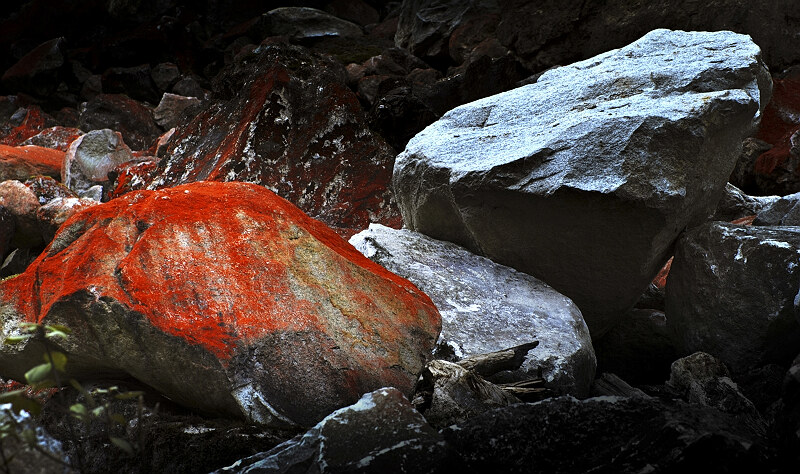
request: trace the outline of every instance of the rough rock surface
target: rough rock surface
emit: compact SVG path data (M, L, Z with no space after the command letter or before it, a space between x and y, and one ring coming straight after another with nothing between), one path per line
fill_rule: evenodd
M66 152L72 142L85 133L79 129L71 127L56 126L48 128L25 140L21 145L33 145L62 151Z
M800 192L788 195L775 200L768 205L763 207L757 214L753 224L759 226L800 226Z
M117 166L133 159L132 151L124 142L121 134L108 129L90 131L73 142L64 156L61 179L63 184L79 194L98 184L108 180L108 173Z
M11 180L25 180L34 175L43 175L55 177L60 177L64 158L64 152L57 150L35 146L9 146L0 144L0 181Z
M758 214L767 208L771 207L780 198L777 196L750 196L746 194L740 189L730 183L726 184L724 193L717 206L716 210L710 220L724 221L728 222ZM777 224L767 224L770 225L779 225Z
M535 377L540 367L548 387L558 392L586 396L594 379L596 362L588 330L579 310L569 299L535 278L471 253L463 248L448 242L442 242L406 229L396 230L372 223L368 229L352 237L349 241L367 257L412 282L432 299L442 315L442 332L438 343L451 349L458 358L497 351L537 340L540 344L529 352L522 366L514 375L519 378Z
M121 94L99 94L81 106L79 128L87 132L92 130L111 129L122 134L126 143L135 150L143 150L148 148L162 132L155 122L150 108L143 104Z
M6 255L11 249L10 243L16 229L16 221L12 213L4 206L0 204L0 260L4 259Z
M243 459L228 467L215 471L216 474L231 473L284 473L288 472L351 473L405 472L412 473L452 472L445 468L457 467L448 458L449 451L441 436L403 396L401 392L393 388L382 388L364 395L357 403L333 412L306 433L283 443L266 452Z
M294 40L329 36L358 37L363 35L361 28L357 25L345 20L336 17L328 13L313 8L299 7L280 7L265 13L261 19L264 34L274 36L284 35Z
M412 139L395 162L393 183L406 227L436 238L452 241L497 261L536 276L571 298L580 308L593 335L600 335L632 306L667 259L675 239L685 226L702 222L715 207L738 156L743 138L752 132L769 97L772 82L757 47L748 37L728 32L705 33L655 30L627 47L544 73L536 83L458 107Z
M24 184L15 180L0 181L0 205L10 212L15 222L13 235L10 242L10 246L16 248L28 248L40 245L42 241L38 228L36 217L36 213L40 206L37 196Z
M735 374L769 363L787 364L795 355L800 342L800 227L748 227L713 221L686 232L678 242L666 289L666 311L667 323L675 337L678 350L684 355L702 350L721 360Z
M167 130L179 125L184 113L188 111L198 112L202 105L202 101L195 97L186 97L168 93L164 93L158 105L153 112L155 122L161 127Z
M442 431L445 438L463 458L466 472L493 472L516 473L543 472L556 474L582 472L622 473L661 472L756 472L764 469L763 447L767 441L731 415L682 403L666 403L653 398L637 398L601 397L580 401L570 397L558 397L531 404L519 404L493 410Z
M202 180L217 181L242 181L262 184L299 207L305 212L349 236L367 227L371 221L399 227L401 220L388 186L394 157L391 148L367 127L357 97L344 84L344 70L329 59L292 47L274 46L258 49L252 58L229 71L219 85L233 96L232 100L212 105L188 124L175 132L166 151L166 160L162 162L150 188L158 188Z
M310 427L336 408L355 402L364 393L386 385L410 392L433 347L440 328L440 317L429 298L408 282L368 260L329 229L264 188L250 183L195 183L159 191L138 191L77 213L63 224L53 241L25 273L0 283L0 338L14 333L20 321L42 321L68 325L74 332L63 345L69 356L69 377L129 375L158 390L176 402L203 412L240 417L266 424L294 423ZM18 379L41 358L41 348L33 340L21 346L3 346L0 350L0 376Z
M70 217L78 211L100 204L97 200L85 198L69 197L57 197L40 207L36 212L37 220L40 232L45 243L49 243L54 237L60 226Z

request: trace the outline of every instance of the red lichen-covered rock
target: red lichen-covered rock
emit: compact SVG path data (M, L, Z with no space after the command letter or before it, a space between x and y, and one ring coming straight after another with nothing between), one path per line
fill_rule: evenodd
M312 425L335 409L355 402L361 394L388 385L409 393L434 344L441 325L440 315L429 298L412 284L366 259L334 232L261 186L251 184L204 182L157 191L137 191L75 214L61 226L53 241L23 275L0 282L0 337L12 334L15 322L32 321L64 324L73 329L71 337L60 345L69 355L69 376L131 375L179 403L198 410L278 425L289 423ZM35 343L0 347L0 376L18 379L42 357Z
M36 195L26 186L21 182L14 180L0 181L0 205L8 210L15 220L15 230L10 241L10 247L27 248L39 246L42 242L38 227L36 217L36 213L40 205Z
M63 198L59 197L40 207L36 213L37 219L42 237L48 243L52 241L57 231L64 222L71 216L79 211L100 204L93 199L72 197Z
M371 221L398 228L402 222L389 189L394 153L382 138L372 132L366 124L358 99L346 86L344 68L330 60L295 47L273 46L261 48L246 62L233 68L219 82L217 88L234 96L231 100L211 106L185 126L178 128L172 138L151 188L161 188L194 181L243 181L262 184L293 203L309 214L348 236L367 227Z
M152 157L145 157L145 158L133 160L122 164L118 166L108 174L109 179L112 183L109 189L107 200L113 199L135 190L140 190L145 188L147 183L151 180L158 167L158 162Z
M0 139L0 144L16 146L21 145L28 139L38 134L48 128L56 125L54 119L45 113L37 106L30 106L26 108L20 109L13 115L23 114L18 124L6 132Z
M13 179L18 180L25 180L34 175L43 175L60 178L65 153L58 150L31 145L18 147L0 144L0 181Z
M57 198L62 198L79 197L73 191L51 177L43 176L36 176L25 181L24 183L37 197L40 204L43 205Z
M32 145L59 150L65 152L73 141L84 134L80 129L70 127L56 126L48 128L33 136L25 140L21 145Z

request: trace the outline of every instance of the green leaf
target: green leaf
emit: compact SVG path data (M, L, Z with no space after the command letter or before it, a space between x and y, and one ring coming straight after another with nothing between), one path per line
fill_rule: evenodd
M25 375L26 380L30 385L39 384L47 380L51 374L53 370L53 365L49 363L45 363L36 366L27 371Z
M70 413L77 417L82 419L87 417L88 415L87 407L83 403L78 403L70 406Z
M51 362L58 371L63 372L67 361L67 357L64 353L56 351L49 352L49 358L47 352L44 357L45 362Z
M15 336L10 336L6 338L5 337L4 344L9 345L14 345L22 343L28 340L32 336L28 335L19 335Z
M92 415L95 417L101 417L104 412L106 408L105 406L97 406L99 407L95 407L92 411Z
M127 440L117 437L110 436L109 439L113 444L133 457L134 453L135 455L133 447Z
M71 329L65 326L53 324L53 325L45 325L46 335L47 338L54 338L58 337L62 338L66 338L72 333Z
M28 322L24 322L19 324L19 328L24 331L27 332L32 333L36 331L40 326L39 324L35 323Z

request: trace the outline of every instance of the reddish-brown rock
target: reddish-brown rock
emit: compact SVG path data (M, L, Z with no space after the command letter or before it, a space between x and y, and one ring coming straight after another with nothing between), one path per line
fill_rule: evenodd
M70 127L57 126L48 128L25 140L21 145L32 145L59 150L65 152L73 141L84 134L80 129Z
M59 198L78 197L75 193L65 186L51 177L45 176L35 176L23 182L37 197L40 204L43 205L55 199Z
M49 243L54 237L60 226L71 216L81 210L98 205L100 203L92 199L73 197L58 197L40 207L36 212L37 220L40 232L45 243Z
M16 146L20 145L28 139L38 134L49 127L56 125L52 117L42 112L40 108L36 106L31 106L19 110L14 114L21 113L25 113L20 122L6 133L0 139L0 144Z
M13 179L18 180L25 180L34 175L44 175L54 177L60 177L65 153L58 150L31 145L17 147L4 145L0 145L0 181Z
M108 195L108 200L113 199L135 190L140 190L145 188L147 183L151 181L153 176L157 169L158 163L154 157L145 157L145 158L129 161L118 166L108 174L109 179L112 183Z
M345 85L346 74L341 66L324 57L286 46L263 47L246 62L231 70L218 84L217 89L234 96L231 100L211 106L174 134L151 188L160 188L200 180L253 182L264 185L295 204L305 212L333 227L346 237L365 228L372 221L399 228L402 222L389 189L394 153L381 137L373 133L366 124L358 99Z
M408 282L367 259L334 232L261 186L251 184L203 182L157 191L138 191L77 213L63 224L53 241L23 275L0 282L0 337L10 335L17 320L67 324L74 331L63 347L69 354L69 376L130 375L167 395L170 399L198 410L274 424L290 423L314 424L334 409L356 402L360 394L389 385L409 394L440 330L441 318L429 298ZM34 343L0 347L0 376L18 379L42 357Z

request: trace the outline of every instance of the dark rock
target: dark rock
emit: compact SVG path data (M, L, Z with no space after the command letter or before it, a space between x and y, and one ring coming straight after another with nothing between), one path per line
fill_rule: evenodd
M149 64L138 65L140 66L128 67L119 67L111 68L105 71L102 76L103 92L111 94L125 94L135 100L157 104L161 95L157 86L152 78L152 72Z
M739 374L734 380L745 397L753 403L762 414L771 414L771 408L776 401L781 398L784 378L786 374L786 367L781 365L773 364L769 364L764 366Z
M198 114L202 109L203 105L203 101L195 97L186 97L168 93L164 93L162 98L158 105L153 112L154 119L159 126L166 130L168 130L180 124L185 117L192 117Z
M5 87L14 92L23 92L42 97L47 97L53 94L60 82L65 61L64 55L65 43L65 38L55 38L40 45L27 54L3 74L1 81Z
M37 176L27 180L23 183L37 196L40 205L43 205L57 198L61 198L78 197L75 193L65 186L51 177L43 176Z
M781 464L787 469L783 472L791 472L800 462L800 355L798 355L791 364L789 369L786 373L783 383L781 398L777 412L776 421L776 431L779 437L778 443L781 455Z
M771 144L757 138L749 137L743 141L742 151L734 169L729 179L731 184L751 194L765 194L759 187L759 181L756 177L755 168L759 156L773 148ZM761 129L764 125L765 121L762 117L762 122Z
M15 233L16 221L12 213L4 206L0 204L0 259L4 259L11 249L10 243Z
M261 25L263 36L287 36L293 40L298 40L328 36L355 37L363 36L363 32L359 26L320 10L304 7L282 7L267 12L262 16Z
M787 364L800 346L800 311L798 304L800 269L800 227L746 227L714 221L689 230L678 241L672 266L667 282L666 317L680 354L689 354L699 351L706 352L721 360L735 375L769 363Z
M306 433L281 444L270 450L241 460L214 473L243 473L328 472L369 473L386 472L421 473L451 472L460 465L435 429L428 424L425 420L403 396L401 392L393 388L383 388L366 394L355 404L335 411Z
M447 240L541 279L573 300L581 310L593 337L602 335L634 304L670 255L675 240L684 227L704 221L716 205L740 150L742 139L752 131L769 95L770 80L757 46L747 37L727 32L697 33L657 30L625 48L543 74L536 83L453 109L411 140L395 162L393 185L406 227L442 240ZM722 53L711 52L709 44L718 44ZM721 121L708 122L723 113ZM687 147L699 152L686 155Z
M770 204L765 206L758 212L753 224L759 226L800 226L800 192L785 196L773 201Z
M326 11L342 19L364 26L377 23L380 19L378 11L370 5L362 0L334 0L327 3Z
M370 127L380 133L392 147L398 150L405 148L408 141L427 126L435 122L440 117L421 98L411 93L412 89L406 86L394 89L378 99L369 112L369 119Z
M0 279L6 278L10 276L19 274L24 272L33 260L38 256L38 252L30 248L17 248L8 254L5 258L0 269Z
M172 88L172 93L182 96L187 97L205 98L208 94L207 90L203 88L199 81L195 78L191 76L186 76L177 81Z
M0 405L0 426L4 426L3 441L0 447L2 466L5 472L21 474L41 474L67 472L73 472L64 467L69 465L69 458L65 455L62 444L41 427L33 416L24 410L17 412L11 409L9 405Z
M762 197L756 196L750 196L746 194L740 189L730 183L728 183L713 215L710 219L718 221L732 221L746 217L757 215L764 210L773 206L778 199L777 196ZM781 225L776 223L767 225Z
M180 79L180 71L177 65L170 63L159 63L151 69L151 77L158 91L163 92L169 91L171 87L177 83Z
M599 378L595 380L592 389L592 397L609 397L609 396L626 398L649 397L646 393L639 389L633 387L618 376L612 373L603 373Z
M593 343L597 357L599 371L614 373L626 380L638 384L654 384L663 382L668 376L671 364L678 356L668 329L666 318L663 311L643 309L632 309L621 320L604 335Z
M110 129L121 133L125 142L135 150L147 149L162 132L155 122L153 118L151 109L144 105L123 95L117 94L99 94L81 107L79 128L87 132L95 130Z
M77 128L70 127L56 126L44 130L22 142L22 146L31 145L53 149L66 152L70 144L76 139L85 133Z
M42 242L36 221L36 212L40 206L37 196L26 186L22 182L14 180L0 181L0 206L6 209L13 217L15 222L13 235L10 242L10 248L27 248L39 246Z
M571 397L545 399L535 404L519 404L493 410L443 430L444 437L462 457L468 472L493 472L516 473L545 472L553 474L582 472L613 473L667 472L753 472L768 470L764 438L734 416L706 407L694 406L679 402L666 402L647 397L624 398L602 397L579 401Z

